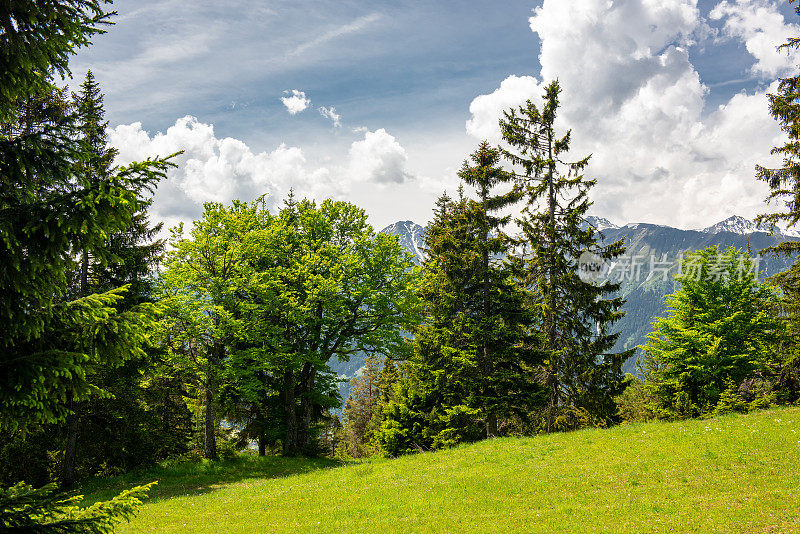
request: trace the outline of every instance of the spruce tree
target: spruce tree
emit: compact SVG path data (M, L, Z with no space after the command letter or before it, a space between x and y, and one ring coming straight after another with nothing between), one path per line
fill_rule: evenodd
M140 462L154 461L153 455L160 446L154 443L159 438L153 434L160 430L172 435L175 429L167 428L144 412L144 397L154 398L139 386L140 374L155 372L150 358L154 353L150 350L147 358L128 360L120 367L99 365L91 370L94 383L112 396L77 404L70 398L71 413L66 420L64 453L61 468L61 484L69 487L75 480L79 435L83 434L83 443L90 448L84 462L91 469L102 464L110 467L116 463L132 466ZM81 250L76 276L70 294L78 298L94 293L109 291L125 286L128 290L115 307L120 313L136 310L139 305L153 300L152 274L164 249L164 241L156 238L162 224L150 227L147 210L152 200L145 196L149 192L147 187L139 187L136 191L131 219L125 227L109 234L103 246L92 253L87 249ZM88 71L79 92L72 97L76 116L81 157L73 164L77 187L95 190L116 179L115 174L118 170L112 163L118 151L108 146L103 94L92 72ZM111 430L98 428L94 421L114 421L126 418L129 426L122 426L110 434L126 443L106 443L106 448L99 448L91 433ZM135 435L131 422L146 419L153 435ZM170 401L169 411L176 414L182 411ZM153 390L168 383L155 380ZM119 450L129 450L129 456L119 454ZM169 436L169 440L180 440L180 436ZM131 457L136 451L138 458Z
M109 233L123 229L130 221L137 189L156 183L170 164L163 160L132 163L97 189L76 184L75 164L85 157L77 140L80 133L73 113L65 105L64 91L53 86L53 74L66 75L69 56L100 32L108 14L103 11L103 2L95 0L7 1L0 9L4 30L0 34L0 60L5 74L0 77L0 236L0 322L0 434L6 439L19 438L41 423L62 423L70 413L67 399L83 400L101 392L89 379L89 369L100 362L111 366L143 352L153 316L146 313L120 313L114 308L124 294L124 288L67 300L69 275L77 269L76 257L84 250L99 254ZM22 483L0 492L0 530L28 532L107 532L118 518L129 517L145 487L132 490L117 499L82 510L73 509L74 500L55 494L52 485L36 490Z
M475 397L484 412L486 437L496 436L498 432L498 416L511 416L516 408L524 414L525 398L534 389L530 380L532 353L525 349L528 319L521 290L508 257L512 252L513 240L502 231L512 218L507 211L522 198L521 189L514 184L514 175L499 167L501 152L484 141L470 157L471 163L465 160L458 174L465 184L475 187L478 200L467 202L467 216L477 239L473 242L474 252L469 256L476 260L470 267L466 296L468 313L473 316L472 334L480 385ZM507 190L498 192L496 188L504 186Z
M760 215L756 220L759 224L765 223L769 228L782 221L789 228L796 226L800 219L800 74L781 78L776 93L768 95L771 115L779 122L788 139L782 146L774 147L770 153L782 156L782 165L777 169L756 165L756 177L766 182L771 191L766 203L778 202L783 204L781 212ZM779 315L785 323L789 334L781 349L788 357L782 373L780 390L787 400L795 398L800 394L800 311L800 295L798 291L800 279L800 259L788 271L772 278L781 287L783 295L781 306L783 312ZM800 241L786 240L771 250L790 255L800 252ZM779 46L779 50L791 51L800 47L800 37L792 37ZM800 16L800 3L795 8L795 12Z
M611 325L622 317L622 298L612 296L619 288L618 284L607 283L600 285L584 281L578 276L577 259L585 252L593 253L605 261L611 261L625 252L622 241L605 244L592 226L583 224L591 203L587 194L597 181L584 177L583 172L589 161L589 157L566 163L571 137L570 131L559 137L555 127L558 112L560 87L556 80L546 87L541 108L529 101L523 106L506 112L500 122L503 139L509 148L501 149L506 158L518 169L517 180L525 192L526 204L518 222L522 231L521 245L526 249L518 261L525 274L524 282L529 291L529 307L536 314L535 323L542 336L537 348L543 352L542 376L549 398L543 417L544 430L550 431L571 426L574 416L599 424L611 422L615 416L614 398L624 387L621 365L633 352L612 353L618 334L610 332Z
M791 228L800 222L800 142L800 79L800 73L786 78L781 78L776 93L768 95L770 113L780 124L788 139L782 146L774 147L770 153L782 156L782 165L777 168L772 168L756 165L756 178L767 183L771 191L767 199L768 204L774 201L783 203L783 212L759 215L756 220L759 224L764 223L771 228L781 221ZM800 242L788 240L775 247L779 252L792 253L800 251ZM787 42L780 45L777 49L788 51L800 48L800 37L790 37ZM800 3L795 8L795 12L800 16Z
M537 354L529 341L529 313L525 306L525 293L507 260L513 242L501 230L510 218L496 212L514 204L520 197L519 190L509 183L514 178L498 166L499 152L483 142L459 172L465 183L476 186L478 201L466 198L461 188L457 202L444 195L438 199L433 221L428 227L426 237L426 260L422 267L418 291L425 307L424 321L415 331L413 358L403 366L395 398L386 405L379 435L382 448L390 455L422 449L439 448L493 436L508 430L512 418L524 418L536 405L539 389L533 377ZM498 193L495 188L507 184L506 191Z
M344 409L345 421L343 431L347 455L359 458L369 456L374 452L370 449L373 438L373 429L372 424L377 412L381 395L382 359L376 354L370 354L359 374L351 380L351 392Z

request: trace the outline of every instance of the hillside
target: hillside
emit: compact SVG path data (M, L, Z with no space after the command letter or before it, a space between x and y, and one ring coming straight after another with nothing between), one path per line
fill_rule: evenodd
M800 408L786 408L705 420L628 425L607 430L591 430L527 438L495 439L446 451L333 467L333 462L285 459L273 457L247 459L212 467L201 465L159 470L100 483L97 498L135 482L162 478L154 498L145 504L138 518L118 532L198 533L303 532L794 532L800 531L800 463Z

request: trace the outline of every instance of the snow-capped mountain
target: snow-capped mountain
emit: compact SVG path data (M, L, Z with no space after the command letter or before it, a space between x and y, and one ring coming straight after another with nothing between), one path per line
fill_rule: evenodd
M700 230L701 232L715 234L721 232L728 232L740 235L745 235L757 232L764 232L754 222L737 215L735 215L713 225Z
M706 233L715 234L721 232L728 232L740 235L749 235L757 232L766 233L770 233L765 227L760 227L754 222L738 215L734 215L716 224L700 230L699 231ZM786 229L776 226L771 233L775 235L790 238L796 238L800 237L800 229L796 228Z
M754 254L787 240L800 238L796 230L789 232L776 230L771 236L752 222L742 217L734 216L702 230L687 230L647 223L630 223L620 227L601 217L590 216L584 224L591 224L602 232L603 238L608 244L624 238L627 257L638 257L645 273L640 281L628 281L623 284L619 294L626 299L624 310L626 314L616 325L621 333L615 350L628 349L644 343L646 334L651 331L653 318L665 314L665 295L675 290L675 286L671 278L666 281L647 280L647 271L651 258L659 260L665 255L672 260L684 251L702 249L715 244L722 249L732 246L744 250L752 250ZM404 248L420 262L423 258L424 228L410 221L400 221L385 228L382 232L398 235ZM795 261L791 258L775 258L765 255L760 260L759 268L768 276L785 270ZM635 372L635 358L626 363L625 371Z
M421 226L411 221L399 221L381 230L381 233L395 235L399 237L400 244L410 253L414 256L414 260L417 265L421 264L424 258L424 243L425 229Z
M616 229L620 227L616 225L605 218L594 216L588 216L585 221L599 231L602 231L608 229Z

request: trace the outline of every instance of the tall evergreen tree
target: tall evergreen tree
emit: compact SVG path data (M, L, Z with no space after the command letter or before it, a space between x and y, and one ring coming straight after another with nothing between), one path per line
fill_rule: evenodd
M529 319L520 287L508 256L512 254L513 240L502 231L512 218L508 210L522 199L522 189L514 183L514 175L500 168L501 152L484 141L470 157L472 163L465 161L458 174L465 184L475 187L478 200L468 202L468 219L477 239L473 244L476 264L471 266L467 287L467 310L473 317L473 342L476 348L476 363L481 379L476 398L484 413L486 437L496 436L498 432L498 416L512 416L516 407L521 415L528 402L523 400L534 389L530 375L533 354L528 350L526 341ZM507 190L498 192L496 188L504 186Z
M69 275L77 268L76 258L84 250L97 253L103 249L108 234L122 229L130 222L138 188L154 184L163 175L168 163L162 160L131 164L96 188L75 184L74 165L84 158L74 114L63 106L64 93L53 86L53 73L67 74L68 57L101 31L108 15L99 0L55 0L4 3L0 8L0 60L4 73L0 80L0 276L0 322L0 431L5 439L16 439L39 424L64 422L70 411L67 399L83 400L100 391L89 379L88 369L100 362L115 364L141 353L153 315L146 313L119 313L113 306L121 299L124 289L67 300ZM52 487L35 490L21 483L0 493L0 528L10 531L63 532L108 531L116 516L129 516L143 487L106 504L99 503L84 513L68 508L74 502L55 495Z
M770 153L782 156L782 165L777 169L756 165L756 176L767 183L771 191L766 203L778 202L783 204L781 212L760 215L756 220L769 226L782 222L789 228L796 226L800 220L800 73L795 71L795 75L780 79L776 93L768 95L770 113L780 124L788 139L782 146L774 147ZM800 285L800 258L788 271L773 278L782 290L782 319L786 323L788 335L781 350L790 356L782 372L781 387L782 394L788 395L787 399L795 398L800 392L800 310L800 294L797 289ZM800 253L800 241L787 240L772 249L777 253L792 254ZM787 52L800 47L800 37L791 37L785 42L777 48ZM800 15L800 4L796 2L795 13Z
M434 218L426 233L426 260L421 269L419 293L425 307L424 322L415 330L414 355L404 366L396 398L386 406L379 436L382 447L389 454L408 452L418 448L437 448L496 435L501 431L499 422L508 424L513 417L523 417L534 408L539 389L532 378L537 356L529 341L529 314L525 306L525 293L507 260L513 242L501 230L510 218L496 212L515 203L520 197L518 190L508 183L514 178L498 167L499 152L483 142L462 169L459 174L467 184L476 186L478 201L467 199L460 190L459 200L454 202L444 195L438 200ZM496 187L508 185L506 192L497 193Z
M82 156L76 161L74 172L77 187L91 190L96 189L101 182L109 179L113 159L116 154L115 150L106 146L106 130L107 124L104 120L103 97L91 71L89 70L78 94L73 94L73 105L76 111L78 142ZM66 422L66 441L62 462L60 479L63 486L70 487L75 481L75 461L77 442L79 407L72 395L68 400L70 412ZM95 283L91 289L89 284L90 254L89 248L84 248L80 253L76 286L73 292L75 297L84 297L100 289ZM105 247L99 251L106 252ZM105 290L115 289L110 287Z
M79 434L83 433L83 443L90 449L83 460L84 466L90 469L98 465L131 467L154 460L161 447L157 442L160 437L172 443L166 448L173 451L181 438L172 434L184 426L176 424L174 430L151 416L155 413L169 413L176 416L183 410L168 398L180 396L180 392L161 389L172 382L158 379L150 381L149 393L139 386L142 374L156 372L151 357L156 354L150 349L147 357L128 360L120 367L98 365L91 371L94 383L108 393L107 398L78 403L70 399L71 413L66 420L64 451L61 464L61 484L68 487L74 482L77 463ZM107 236L105 246L91 253L86 249L80 252L77 271L70 294L78 298L127 286L125 297L114 306L120 313L136 310L139 305L153 300L152 276L164 247L163 241L155 238L162 224L150 228L147 213L151 200L146 197L149 192L145 187L136 189L132 216L127 226ZM73 94L81 156L73 166L77 186L96 190L112 180L118 170L112 163L118 151L108 146L103 95L93 75L89 70L78 94ZM160 398L168 403L168 412L152 410L146 415L144 408L146 400L153 401ZM111 436L102 448L91 437L92 432L104 432ZM111 425L124 419L125 423L111 432ZM108 426L98 429L97 420ZM170 417L170 425L177 422ZM116 442L116 437L127 442Z
M800 220L800 73L780 79L776 93L768 95L770 113L780 124L788 139L782 146L774 147L770 153L782 156L782 165L777 168L772 168L756 165L756 177L766 182L771 191L767 201L769 203L774 201L782 203L783 211L761 215L757 219L757 223L764 223L771 227L782 221L789 227L797 225ZM778 245L776 249L781 252L792 253L800 251L800 242L789 240ZM787 42L780 45L777 49L788 51L800 48L800 37L790 37ZM800 16L800 3L795 8L795 12Z
M622 317L622 298L612 296L620 287L616 284L598 285L584 281L578 276L577 259L588 251L609 262L625 252L622 241L605 245L592 226L581 227L591 203L587 195L597 181L584 177L583 172L589 161L589 157L565 163L571 139L570 131L559 137L555 128L559 102L560 85L555 80L546 87L541 108L531 102L505 113L500 122L503 138L509 148L502 151L505 157L521 171L516 176L526 195L526 205L519 221L526 249L520 263L525 272L525 284L530 290L530 307L536 314L536 327L543 334L539 349L546 355L542 370L550 400L544 413L544 427L548 432L567 425L572 411L581 411L597 423L610 422L614 417L615 407L613 399L624 387L621 365L633 352L611 353L619 333L610 333L612 324Z

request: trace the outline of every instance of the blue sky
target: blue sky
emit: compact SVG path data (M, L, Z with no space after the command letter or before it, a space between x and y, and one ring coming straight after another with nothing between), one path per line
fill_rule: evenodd
M798 28L789 5L768 1L618 0L472 2L210 2L117 0L117 24L70 63L77 80L91 67L103 87L112 143L120 149L120 162L182 148L181 166L156 193L155 213L169 224L199 216L203 200L248 199L267 191L277 202L291 185L302 195L350 199L366 208L377 228L403 218L425 223L440 191L457 187L456 169L483 136L499 143L495 126L499 110L540 95L543 78L559 77L564 85L563 126L574 128L576 155L594 153L590 174L597 178L595 212L619 223L642 220L685 227L701 227L736 213L749 217L760 211L764 190L752 177L753 163L765 161L780 132L767 114L764 94L777 77L793 71L796 58L776 55L773 47ZM292 114L282 100L300 92L302 110Z

